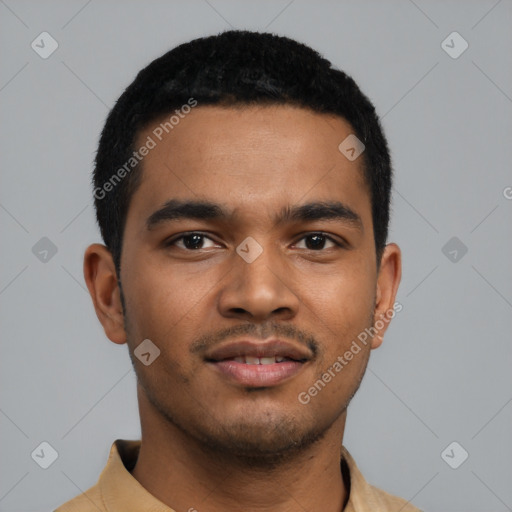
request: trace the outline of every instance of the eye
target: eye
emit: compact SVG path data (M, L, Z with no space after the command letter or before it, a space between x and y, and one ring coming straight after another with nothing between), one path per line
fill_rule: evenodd
M335 241L330 237L322 233L312 233L303 237L296 246L297 248L319 251L323 249L335 247L342 247L342 244ZM326 248L326 244L331 244L329 245Z
M175 246L181 249L190 250L197 250L209 248L216 247L217 245L212 239L201 233L195 232L192 233L184 234L172 239L164 244L168 247Z

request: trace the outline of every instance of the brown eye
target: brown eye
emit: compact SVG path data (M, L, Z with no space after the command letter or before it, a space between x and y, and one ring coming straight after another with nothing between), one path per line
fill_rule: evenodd
M329 237L321 233L312 233L302 238L297 246L300 248L304 248L310 250L314 250L319 251L323 249L339 246L342 245L337 243ZM303 241L304 241L303 245L299 246ZM326 248L326 244L330 244Z
M215 242L205 235L201 233L191 233L182 235L170 241L165 245L170 246L176 246L182 249L189 250L197 250L214 247L216 246Z

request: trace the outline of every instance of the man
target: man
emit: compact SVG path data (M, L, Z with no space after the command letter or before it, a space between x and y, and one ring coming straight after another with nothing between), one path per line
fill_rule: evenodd
M395 298L401 275L401 256L397 244L386 244L392 174L387 144L374 109L352 79L308 47L284 37L243 31L231 31L178 46L142 70L112 109L101 136L94 174L96 214L105 245L93 244L85 252L84 275L98 317L110 341L128 346L137 377L142 441L116 440L97 485L59 508L58 512L85 511L315 511L415 511L416 507L367 484L342 442L348 404L360 385L372 349L377 348L396 309Z

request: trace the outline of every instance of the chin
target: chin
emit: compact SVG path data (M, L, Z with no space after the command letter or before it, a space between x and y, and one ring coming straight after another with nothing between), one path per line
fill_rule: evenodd
M292 461L303 455L306 450L324 437L343 411L338 408L329 413L325 408L314 408L301 406L298 410L293 408L288 410L282 405L262 403L230 407L210 407L206 405L192 410L167 403L163 400L157 400L155 395L147 393L148 400L165 420L176 427L182 434L195 443L202 452L210 455L212 460L249 467L267 469Z
M281 464L294 458L323 437L328 428L321 428L318 424L308 425L298 419L292 420L284 418L266 418L266 421L256 420L251 422L245 417L244 420L227 424L219 425L216 429L206 428L201 432L197 432L199 440L206 450L217 458L236 460L243 465L266 468Z

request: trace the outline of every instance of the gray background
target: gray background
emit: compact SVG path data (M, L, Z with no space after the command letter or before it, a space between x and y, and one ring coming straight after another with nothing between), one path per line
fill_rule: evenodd
M1 157L0 221L2 232L2 264L0 273L1 363L0 429L1 435L0 511L48 511L96 483L113 439L134 439L140 436L134 377L126 347L108 342L97 320L82 275L83 250L99 238L91 205L90 172L99 133L109 108L142 67L178 43L233 27L277 32L309 44L355 78L377 107L392 149L396 174L391 237L403 250L404 269L398 297L404 308L395 318L380 349L373 352L364 383L350 407L345 442L368 481L398 495L428 511L512 511L512 409L510 316L512 306L511 241L512 149L512 2L508 1L341 1L337 2L200 0L173 2L56 1L50 2L0 0L2 62L0 71ZM30 454L44 440L58 451L58 459L45 471L35 463ZM48 31L60 46L48 59L42 59L30 46L42 31ZM470 454L458 469L452 469L440 455L455 440ZM440 45L455 30L469 43L469 48L455 60ZM58 248L42 262L31 249L44 236ZM460 242L455 263L453 247L441 250L454 235L469 249L463 257ZM456 462L462 452L458 447L450 455ZM461 41L447 43L459 50Z

